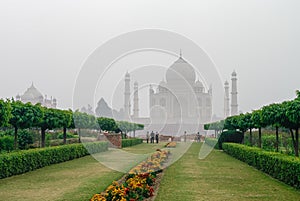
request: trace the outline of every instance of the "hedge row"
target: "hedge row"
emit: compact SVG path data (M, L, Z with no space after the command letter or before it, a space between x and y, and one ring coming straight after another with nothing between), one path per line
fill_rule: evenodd
M0 156L0 178L8 177L14 175L20 174L50 165L66 161L85 156L91 154L101 152L108 150L108 142L94 142L96 143L76 144L72 144L68 145L45 148L34 149L15 152L2 154Z
M143 143L143 139L135 138L131 139L122 139L122 148L127 147L133 146L139 144Z
M225 152L230 155L268 174L277 179L282 181L287 184L300 189L300 159L295 157L273 152L264 151L261 149L253 147L249 147L244 145L231 143L223 143L222 147Z

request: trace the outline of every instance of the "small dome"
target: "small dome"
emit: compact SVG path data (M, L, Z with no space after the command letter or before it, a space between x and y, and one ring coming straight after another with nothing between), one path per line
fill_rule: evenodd
M228 81L226 80L224 84L225 85L229 85Z
M28 100L39 99L43 99L43 95L34 87L33 82L31 86L31 87L27 89L23 95L21 96L22 100Z
M204 87L202 81L201 83L198 79L195 84L195 87L199 87L203 88Z
M166 78L167 82L174 81L184 80L190 83L194 83L196 78L196 76L194 68L187 62L181 57L179 57L178 60L173 63L168 69L166 73Z
M159 84L160 86L165 87L166 87L166 82L162 80Z
M232 76L236 76L237 74L235 71L235 69L232 73Z
M125 75L125 77L130 77L130 73L129 75L128 70Z

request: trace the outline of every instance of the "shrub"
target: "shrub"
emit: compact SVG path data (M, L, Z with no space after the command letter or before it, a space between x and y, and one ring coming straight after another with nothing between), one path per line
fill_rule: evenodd
M5 137L0 137L0 152L3 151L12 151L14 148L14 137L10 136L3 136Z
M0 156L0 179L14 175L20 174L40 168L52 164L54 164L66 161L85 156L91 154L106 151L108 148L108 142L96 142L94 143L78 144L74 144L54 147L34 149L15 152L2 154Z
M241 143L242 143L243 139L243 133L238 131L233 130L230 130L222 132L218 140L219 149L222 149L222 143L226 142Z
M122 148L132 146L143 143L143 139L136 138L132 138L130 139L122 139Z
M33 143L33 133L28 130L24 129L18 132L18 143L19 149L28 149L29 145Z
M223 143L223 150L228 154L254 167L289 185L293 186L300 189L300 159L295 157L273 152L264 151L261 149L254 147L249 147L244 145L231 143Z

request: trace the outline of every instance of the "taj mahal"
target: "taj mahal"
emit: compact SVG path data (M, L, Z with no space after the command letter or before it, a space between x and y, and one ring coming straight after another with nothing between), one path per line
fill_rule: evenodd
M183 132L192 133L196 133L203 130L203 124L213 121L212 98L213 100L211 84L207 90L201 81L197 79L195 69L180 54L179 58L167 69L165 76L165 81L163 80L155 87L151 85L149 87L149 109L150 113L149 117L139 117L139 91L138 83L134 81L133 88L133 97L131 98L130 82L131 80L129 72L125 74L124 107L124 120L129 120L135 122L145 124L145 130L155 130L161 133L174 135L175 133L182 134ZM238 113L237 94L237 75L235 71L233 71L231 80L232 82L231 101L230 105L229 84L226 80L224 84L224 118L231 115L235 115ZM134 104L131 106L131 101Z

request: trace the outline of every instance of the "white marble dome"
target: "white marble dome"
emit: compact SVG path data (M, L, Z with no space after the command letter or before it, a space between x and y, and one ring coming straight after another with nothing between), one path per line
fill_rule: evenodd
M184 80L190 83L194 83L196 78L196 76L194 68L187 62L181 57L179 57L179 59L172 64L168 69L166 73L166 80L167 82L171 82L175 81L177 82L181 80L183 81Z

